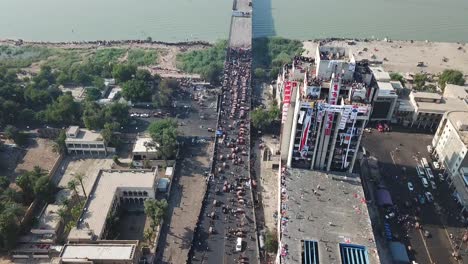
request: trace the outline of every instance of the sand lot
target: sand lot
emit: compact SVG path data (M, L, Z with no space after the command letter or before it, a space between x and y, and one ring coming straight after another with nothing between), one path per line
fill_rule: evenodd
M415 41L412 43L409 41L394 41L390 42L382 41L368 41L370 42L358 41L353 45L349 45L344 41L331 41L325 45L348 47L352 50L356 60L368 59L372 61L371 56L374 55L376 61L383 61L383 68L388 71L393 72L402 72L400 73L412 72L416 73L422 71L435 74L441 72L445 69L458 69L468 76L468 45L456 43L433 42ZM315 53L318 43L313 41L304 41L305 56L315 57ZM425 67L417 67L417 62L424 62ZM443 62L444 57L448 60ZM368 51L363 51L365 47ZM384 61L385 57L388 61Z

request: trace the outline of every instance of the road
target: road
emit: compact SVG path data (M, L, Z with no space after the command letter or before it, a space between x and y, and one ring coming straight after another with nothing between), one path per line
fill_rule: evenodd
M250 172L250 122L249 115L251 104L251 64L252 60L251 49L251 16L242 17L232 16L228 50L225 64L220 113L218 120L216 144L213 160L212 173L203 205L197 230L192 247L191 263L259 263L257 235ZM250 9L247 0L237 0L238 10L244 12ZM241 248L237 247L237 239L241 239Z
M454 244L458 243L465 230L461 223L457 221L456 216L460 209L452 197L447 182L437 177L438 172L434 171L437 189L433 191L432 187L425 188L417 174L415 167L421 158L425 157L430 161L430 156L426 148L432 140L432 135L409 132L397 132L379 133L375 129L373 133L364 134L362 143L363 147L379 160L380 171L382 176L382 181L389 190L392 196L393 202L397 205L398 215L402 217L408 215L407 219L398 222L396 217L389 221L392 227L393 233L398 235L405 244L412 246L411 258L420 263L468 263L468 260L458 262L451 256ZM421 204L415 201L415 197L429 191L434 195L434 203ZM419 218L419 222L423 227L422 231L413 227L415 215ZM408 181L414 185L414 191L410 191L407 185ZM425 229L432 235L426 239L423 234ZM406 201L411 202L410 206L404 205ZM450 239L450 234L454 235L454 240Z

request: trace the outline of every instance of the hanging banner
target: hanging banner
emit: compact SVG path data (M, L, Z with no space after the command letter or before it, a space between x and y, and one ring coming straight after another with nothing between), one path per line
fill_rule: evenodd
M312 109L308 109L307 112L304 122L303 130L302 131L301 140L299 148L299 151L302 151L304 147L307 143L309 131L311 123L312 115L313 111Z
M289 104L291 100L292 89L291 86L291 82L287 81L285 84L284 94L283 99L283 104Z
M303 123L303 120L305 115L305 111L300 111L298 123L301 124Z

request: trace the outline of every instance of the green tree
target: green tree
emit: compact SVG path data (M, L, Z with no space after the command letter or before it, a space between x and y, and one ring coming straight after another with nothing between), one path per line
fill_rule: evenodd
M38 178L34 185L34 194L38 197L36 198L42 199L48 203L50 203L54 202L55 187L49 180L48 176L40 176L42 177Z
M276 231L271 232L271 231L268 230L266 233L265 242L265 246L267 251L271 253L276 253L278 249L278 241Z
M104 115L100 105L95 102L92 102L88 101L83 104L83 114L82 116L83 122L86 128L94 130L97 130L102 128L106 120L104 119Z
M390 73L390 76L391 80L395 81L399 81L403 86L406 82L405 78L400 74L398 73Z
M57 98L57 100L48 106L46 110L43 112L43 116L46 122L49 122L55 124L61 125L65 125L76 124L80 120L81 114L80 104L74 101L73 97L70 92L65 94Z
M83 193L85 197L86 198L87 198L87 194L84 187L84 183L83 182L85 178L86 180L86 176L84 174L80 173L76 174L74 178L79 182L82 189Z
M10 183L9 180L6 176L0 176L0 190L3 189L7 189Z
M164 134L166 130L168 130L172 132L173 130L177 131L177 129L178 125L176 120L172 119L162 119L164 120L160 120L152 122L148 128L148 131L153 141L160 143ZM176 132L173 136L177 136Z
M414 77L413 84L413 88L417 90L422 90L427 80L427 75L425 74L415 74Z
M251 116L252 125L256 128L256 129L261 130L267 127L271 122L270 115L268 111L264 109L258 108L252 111Z
M33 190L34 184L36 179L34 177L30 172L26 172L21 175L16 179L16 183L22 190L25 196L26 200L31 200L33 197Z
M67 184L67 188L71 191L76 195L79 197L79 194L77 188L78 184L79 184L77 180L75 179L71 179Z
M264 69L260 68L256 68L254 71L254 76L259 79L264 79L266 77L266 73Z
M458 71L459 70L445 69L439 78L438 83L442 90L444 90L447 83L448 84L452 84L459 85L463 86L465 84L465 80L462 72Z
M137 68L136 66L128 64L118 64L116 65L115 65L112 71L112 74L115 79L119 82L125 82L131 80L133 75L135 75Z
M133 102L146 102L151 100L151 96L152 92L151 89L148 84L147 85L144 81L138 80L129 80L123 84L122 90L122 94L124 98Z
M148 70L144 69L139 69L136 71L135 78L135 79L140 80L147 82L149 82L153 80L153 78L151 74Z
M91 101L95 101L101 98L101 91L97 88L93 88L95 87L86 89L86 100Z
M1 213L0 216L0 248L9 250L13 248L16 244L16 242L20 229L15 215L11 213Z
M145 213L152 221L152 223L153 229L158 226L165 215L167 210L168 204L166 200L164 200L166 199L160 200L149 199L144 202Z
M62 154L66 152L66 145L65 141L66 139L66 135L65 131L61 130L58 136L54 141L54 145L53 147L55 152Z
M179 88L179 83L177 80L171 79L163 79L159 84L157 93L153 96L153 102L155 106L159 108L162 107L168 107L170 106L172 97L174 94Z
M113 123L118 123L116 129L121 126L124 125L128 124L129 118L129 112L130 108L128 105L121 103L111 103L113 104L108 104L104 109L104 118L106 122Z

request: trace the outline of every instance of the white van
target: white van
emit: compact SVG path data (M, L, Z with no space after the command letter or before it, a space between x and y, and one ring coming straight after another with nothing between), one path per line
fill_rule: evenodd
M242 238L240 237L237 238L236 248L236 252L238 252L242 251Z
M424 176L422 179L422 183L425 188L428 188L429 186L429 184L426 178Z

